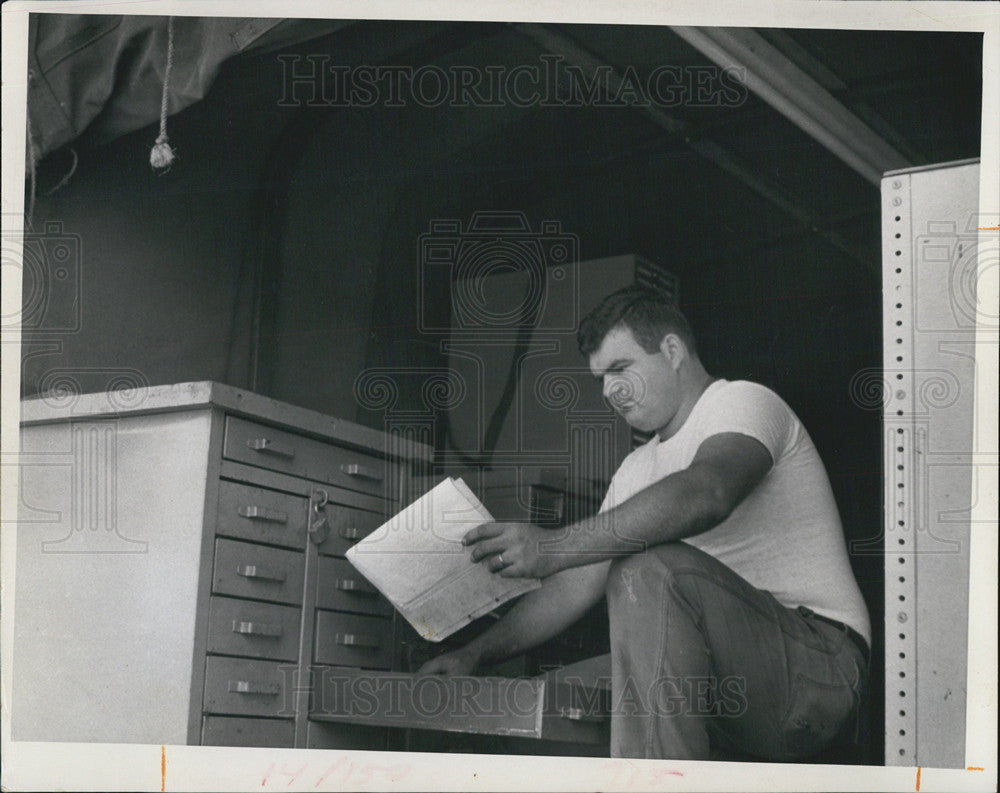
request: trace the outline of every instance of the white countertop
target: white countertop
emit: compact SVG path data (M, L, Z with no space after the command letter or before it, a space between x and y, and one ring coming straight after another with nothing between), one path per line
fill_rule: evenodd
M218 408L228 413L265 421L276 426L285 427L323 439L383 453L387 450L385 434L375 429L276 400L265 396L212 381L200 381L86 394L53 394L21 401L21 425L26 426L57 422L103 418L118 418L146 414L190 410ZM428 445L401 438L393 438L391 445L393 456L431 461L434 450Z

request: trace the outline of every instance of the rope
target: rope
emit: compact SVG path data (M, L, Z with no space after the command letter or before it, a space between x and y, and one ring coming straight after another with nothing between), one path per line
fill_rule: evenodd
M74 148L69 148L69 151L72 156L72 163L69 170L55 186L46 193L47 196L50 196L66 185L74 174L78 166L78 156Z
M173 58L174 42L174 17L170 16L168 20L168 43L161 104L159 134L151 151L150 160L151 166L155 169L169 168L175 158L175 154L168 141L166 126L168 111L168 101L169 81Z
M33 227L32 223L36 199L36 153L33 138L30 117L30 113L26 113L27 150L27 154L29 161L29 198L28 207L25 219L25 223L27 230L32 231Z

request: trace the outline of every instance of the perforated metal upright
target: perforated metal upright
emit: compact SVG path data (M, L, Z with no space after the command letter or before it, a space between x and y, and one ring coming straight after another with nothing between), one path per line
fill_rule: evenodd
M970 510L976 452L973 435L977 264L980 253L978 202L978 160L887 173L882 181L884 372L885 568L886 764L908 766L965 767Z

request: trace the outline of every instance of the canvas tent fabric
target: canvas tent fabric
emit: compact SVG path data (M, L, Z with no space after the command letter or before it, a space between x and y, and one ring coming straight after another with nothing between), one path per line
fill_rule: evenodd
M26 165L28 169L49 153L83 136L88 144L99 145L158 121L167 55L168 16L33 15L29 29L28 78L28 115L31 144ZM350 22L331 20L294 20L279 18L211 18L175 17L175 51L167 109L172 115L205 97L224 62L230 58L245 53L259 54L287 47L341 28Z

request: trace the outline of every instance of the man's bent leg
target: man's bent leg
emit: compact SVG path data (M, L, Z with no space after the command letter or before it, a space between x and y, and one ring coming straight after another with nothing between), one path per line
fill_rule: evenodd
M808 756L822 748L856 707L863 665L854 644L833 626L808 620L779 604L770 594L757 589L709 555L684 543L669 543L614 562L608 576L608 595L612 658L612 756L682 759L709 759L712 740L743 753L776 760Z
M612 667L612 693L611 756L616 757L636 757L682 759L707 759L709 755L709 737L707 721L702 718L688 718L665 707L663 714L655 713L648 693L655 688L675 688L670 705L688 710L687 698L675 686L687 680L708 679L712 672L710 651L698 626L698 617L674 591L674 580L669 570L652 550L614 562L609 571L607 589Z

